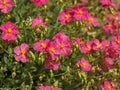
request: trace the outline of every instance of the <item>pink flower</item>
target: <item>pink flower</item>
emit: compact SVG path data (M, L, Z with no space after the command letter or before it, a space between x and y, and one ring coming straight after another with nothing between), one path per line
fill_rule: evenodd
M103 51L110 46L110 41L106 40L104 40L101 42L102 46L102 51Z
M112 85L110 81L106 80L105 80L101 86L102 90L116 90Z
M73 18L72 14L68 11L66 10L62 12L61 12L58 17L58 20L62 23L60 24L65 25L70 22Z
M7 14L5 13L9 13L11 8L15 5L14 4L12 0L0 0L0 10L1 12Z
M84 44L83 40L80 38L75 38L75 40L76 44L80 47Z
M35 6L40 6L44 5L48 3L48 0L30 0L30 1L35 3L37 5Z
M48 39L44 40L39 40L39 42L34 43L33 48L35 51L40 52L46 52L47 45L49 44L50 40Z
M46 50L51 56L52 60L55 60L56 58L59 54L58 48L56 43L54 42L50 42L47 47Z
M86 0L81 0L81 2L85 3L86 2L88 1Z
M110 47L106 48L106 55L110 56L112 58L118 58L119 54L118 48L117 48L113 46L108 46Z
M120 49L120 34L117 35L113 37L111 43L112 41L112 46L113 46L119 49L120 51L119 47Z
M118 26L117 23L114 23L110 21L109 24L102 26L103 30L107 33L111 34L115 33Z
M93 50L97 50L102 48L102 45L98 39L95 39L93 42Z
M51 90L51 87L49 86L39 86L39 89L37 90Z
M20 62L26 63L24 62L28 62L28 53L27 52L29 48L28 44L22 43L24 44L19 45L21 46L16 46L14 49L15 56L14 54L14 56L17 62L22 61Z
M60 32L56 34L53 38L53 40L55 40L56 42L56 40L60 41L60 40L64 41L68 40L66 41L69 41L69 37L67 35L66 36L64 32Z
M110 4L111 0L100 0L100 2L102 5L103 6L108 6Z
M16 40L16 36L19 32L17 27L16 27L14 23L10 22L8 22L6 23L1 25L0 28L2 31L2 39L6 41Z
M61 32L59 33L57 33L53 38L57 46L59 54L63 55L61 56L66 56L70 53L71 47L71 41L70 41L68 36Z
M42 26L43 27L47 27L46 24L46 23L41 17L37 17L33 19L32 22L32 27L34 28Z
M76 6L70 9L74 12L74 16L73 17L77 20L85 20L88 14L88 11L86 7L82 6Z
M81 50L83 53L88 53L92 50L92 46L93 42L91 41L90 41L86 42L86 43L82 45Z
M78 59L77 63L81 68L82 70L87 72L91 70L91 66L87 60L83 59L79 60Z
M98 24L98 21L96 17L95 19L95 17L91 15L87 15L87 24L89 25L93 25L95 28Z
M114 61L111 59L113 58L105 57L103 63L103 67L102 68L106 70L106 69L110 69L113 68Z
M45 64L45 68L48 69L58 70L60 65L60 61L58 60L52 60L51 56L47 56L46 59Z
M49 86L39 86L39 89L37 90L61 90L58 88L53 88Z

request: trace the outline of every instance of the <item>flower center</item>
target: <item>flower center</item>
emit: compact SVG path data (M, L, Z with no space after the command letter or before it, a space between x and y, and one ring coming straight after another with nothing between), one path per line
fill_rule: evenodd
M112 26L114 25L110 24L107 26L111 29L114 27Z
M12 29L9 28L7 31L7 34L12 34Z
M105 90L111 90L111 86L110 85L106 87Z
M26 52L25 50L21 50L20 54L23 56L27 53Z
M64 44L60 44L60 49L64 49L65 45L64 47Z
M68 15L66 15L64 16L65 20L67 20L71 17Z
M86 68L86 63L84 61L81 65L81 67Z
M42 48L46 48L46 44L45 43L41 43L40 46Z
M91 50L91 46L89 44L86 49L89 51Z
M49 49L50 53L52 53L52 55L55 51L55 47L54 49L53 47Z
M82 10L78 10L78 15L82 15L83 13L83 11Z
M93 18L92 17L88 19L90 23L93 23Z
M120 39L115 42L119 45L120 45Z
M2 6L5 6L3 7L7 6L7 2L5 0L2 2Z
M101 48L101 44L97 44L97 48Z

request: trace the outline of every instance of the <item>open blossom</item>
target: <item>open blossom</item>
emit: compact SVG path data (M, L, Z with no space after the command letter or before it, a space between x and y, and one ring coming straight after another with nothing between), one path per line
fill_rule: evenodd
M39 86L38 90L61 90L58 88L53 88L49 86Z
M71 41L70 41L68 36L61 32L59 33L57 33L53 38L57 46L59 54L63 56L67 56L70 52L71 48Z
M58 19L61 23L61 24L65 25L70 22L73 18L73 15L71 14L72 13L66 10L62 12L61 12L58 17Z
M19 62L19 61L24 62L22 63L28 62L28 51L29 47L28 44L22 43L24 44L19 45L21 46L16 46L14 49L14 53L15 55L14 56L16 61Z
M114 36L111 41L112 42L112 46L113 46L119 49L120 51L119 47L120 49L120 34L119 34L115 36Z
M111 21L106 25L102 26L103 29L106 33L113 34L115 33L118 26L117 23L111 22Z
M101 86L102 90L116 90L112 85L110 81L106 80L105 80Z
M9 13L11 8L15 5L14 4L12 0L0 0L0 10L1 12L7 14L5 13Z
M44 5L48 3L48 0L30 0L30 1L35 3L37 5L35 6L40 6Z
M51 56L52 60L55 60L59 54L59 52L57 46L55 42L50 42L47 47L46 50Z
M88 11L86 7L84 6L76 6L72 8L71 9L74 13L73 17L77 20L85 20L88 14Z
M8 23L3 24L0 26L0 30L2 30L2 39L6 41L16 40L16 36L19 32L18 28L16 27L14 23L10 22L6 22Z
M113 46L108 46L110 47L106 48L106 55L110 56L112 58L118 58L119 54L118 48L117 48Z
M103 63L103 67L102 67L104 70L113 68L114 60L113 62L112 58L108 57L105 57Z
M92 49L93 42L91 41L90 41L86 42L86 43L82 45L81 50L83 53L89 53Z
M108 40L104 40L101 42L102 46L102 51L106 50L106 47L107 49L110 45L110 41Z
M81 2L85 3L86 2L88 1L86 0L81 0Z
M48 39L44 40L39 40L38 42L34 43L33 48L35 51L40 52L46 52L47 45L49 44L50 40Z
M43 27L47 27L46 24L46 23L41 17L37 17L33 19L32 22L32 27L34 28L42 26Z
M83 71L90 71L91 70L91 66L87 60L83 59L79 60L78 59L77 63L81 68Z
M98 39L95 39L93 42L93 50L97 50L102 48L102 45Z
M75 40L76 44L80 47L84 44L83 40L80 38L75 38Z
M100 2L102 5L103 6L108 6L110 4L111 0L100 0Z
M87 25L93 25L95 28L98 24L98 21L96 17L95 19L95 17L91 15L87 15Z
M45 63L45 68L48 69L58 70L60 65L60 61L58 60L46 60Z

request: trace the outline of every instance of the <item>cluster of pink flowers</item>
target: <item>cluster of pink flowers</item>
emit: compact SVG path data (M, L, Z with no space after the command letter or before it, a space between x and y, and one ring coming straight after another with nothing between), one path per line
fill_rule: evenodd
M40 6L44 5L48 3L48 0L30 0L30 1L35 3L37 5L35 6Z
M74 19L72 18L74 18L79 21L84 20L86 20L88 26L91 25L93 25L95 28L98 24L98 22L97 18L92 15L88 13L88 9L84 6L79 5L79 6L72 7L67 9L67 10L62 11L59 15L58 18L62 25L66 25L68 23Z
M39 86L38 90L61 90L58 88L53 88L49 86Z
M104 70L108 69L112 69L114 64L114 63L113 59L118 58L120 53L120 48L119 50L120 44L120 34L118 34L115 36L110 40L105 40L101 41L97 39L96 39L92 41L88 41L84 43L82 40L83 39L77 38L76 37L75 41L81 52L87 54L88 53L92 53L92 51L100 51L101 53L105 53L105 58L103 60L103 64L102 69ZM85 71L84 69L83 71Z
M0 10L1 12L7 14L5 13L9 13L11 8L15 5L14 4L12 0L0 0Z
M60 32L56 34L53 38L54 41L50 41L49 39L43 40L39 40L38 42L34 43L33 48L35 51L39 52L43 52L48 54L48 56L46 58L45 66L48 70L49 69L57 70L60 64L60 61L58 60L57 59L58 56L60 55L64 57L65 56L69 55L71 48L71 42L69 38L68 39L68 35L67 37L63 32Z
M3 40L5 40L7 42L14 40L18 39L17 38L16 35L19 34L19 30L18 29L15 25L15 24L9 21L9 22L6 23L1 25L0 28L1 31L2 29L2 36L1 36Z
M20 61L23 63L28 62L29 58L28 60L28 55L29 45L24 43L19 46L16 46L14 49L14 53L15 55L14 56L17 62L21 62Z
M112 85L110 81L106 80L105 80L101 86L102 90L116 90Z

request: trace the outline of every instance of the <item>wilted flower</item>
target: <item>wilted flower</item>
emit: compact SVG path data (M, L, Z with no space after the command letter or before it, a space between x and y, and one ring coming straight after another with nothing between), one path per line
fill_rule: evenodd
M22 43L24 44L19 45L21 46L16 46L14 49L15 56L14 54L14 56L16 61L19 62L19 61L24 62L22 63L28 62L28 51L29 47L28 44Z
M5 13L9 13L11 8L15 5L14 4L12 0L0 0L0 10L1 12L7 14Z
M78 59L77 63L81 68L83 71L90 71L91 70L91 66L87 60L83 59L79 60Z
M19 32L17 27L16 27L14 23L10 22L8 22L6 23L1 25L0 28L2 31L2 39L6 41L16 40L16 36Z

